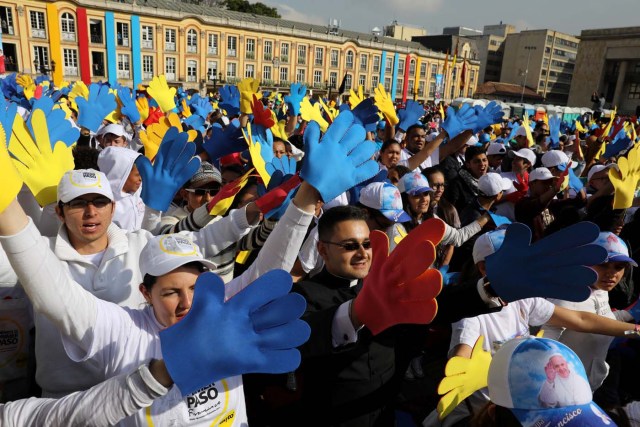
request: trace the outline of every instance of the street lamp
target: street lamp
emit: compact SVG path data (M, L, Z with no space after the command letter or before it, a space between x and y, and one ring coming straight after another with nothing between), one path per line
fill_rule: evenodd
M272 62L274 69L274 75L275 73L273 81L275 82L280 79L278 78L279 79L274 78L279 75L279 71L280 61L278 58L274 58L272 61ZM274 84L275 86L279 86L279 82L278 84Z
M218 78L217 71L216 69L212 69L209 78L213 83L213 90L214 94L215 94L217 87Z
M528 69L530 61L531 52L536 50L536 46L525 46L524 49L528 52L527 55L527 60L526 67L523 80L521 96L521 101L519 102L523 103L524 94L525 90L525 87L528 75Z

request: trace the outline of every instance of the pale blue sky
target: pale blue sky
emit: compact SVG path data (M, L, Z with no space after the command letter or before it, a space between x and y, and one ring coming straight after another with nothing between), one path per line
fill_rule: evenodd
M635 26L640 26L638 15L640 4L637 0L538 0L534 1L506 0L260 0L264 3L277 7L283 18L322 25L326 25L330 17L340 19L343 28L358 31L368 32L375 26L381 27L389 24L392 20L426 28L429 34L440 34L444 26L462 26L480 29L485 25L496 24L500 22L514 24L518 30L548 28L576 35L583 29Z

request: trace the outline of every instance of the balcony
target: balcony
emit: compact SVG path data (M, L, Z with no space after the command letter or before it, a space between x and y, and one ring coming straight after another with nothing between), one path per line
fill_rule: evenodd
M272 54L273 53L264 53L263 55L263 59L266 61L271 61L273 57Z
M197 81L197 77L194 75L188 75L186 79L187 82L195 82Z
M151 72L143 72L143 80L152 80L154 76L155 75Z
M175 81L176 79L176 75L175 73L165 72L165 77L167 81Z
M287 63L289 62L289 58L288 55L281 55L280 59L281 61L282 62Z
M209 46L207 52L210 55L218 55L218 49L217 47L213 47Z
M323 66L323 61L321 60L316 59L314 63L315 66Z
M45 39L46 37L46 30L44 29L39 29L31 28L31 36L34 38L41 38Z
M227 57L236 57L237 55L237 51L234 49L228 49L227 52Z
M297 61L297 64L300 65L306 65L306 58L302 57L299 57Z
M197 53L197 45L187 45L186 49L187 53Z
M349 69L353 69L354 66L353 63L346 63L345 68Z
M129 45L129 39L127 38L118 38L118 46L128 47Z
M78 76L78 68L76 67L64 67L64 75L67 76Z
M338 66L338 62L337 61L335 62L332 61L330 64L330 67L335 68L339 67Z
M103 43L103 39L102 34L91 34L90 37L90 42L94 44L101 44Z
M245 59L254 60L255 58L255 52L251 51L247 51L246 53L245 51Z
M168 51L176 51L176 43L174 42L165 42L165 50Z
M10 35L14 35L14 27L9 25L10 26L2 27L2 30L3 34Z
M142 48L149 49L153 49L153 41L151 40L142 40L141 45Z
M275 82L273 80L269 79L263 79L261 83L262 86L270 87L275 85Z
M63 32L62 31L61 36L62 41L73 42L77 41L76 40L76 36L75 32Z
M128 70L118 70L117 73L117 77L120 79L129 79L130 77L130 71Z

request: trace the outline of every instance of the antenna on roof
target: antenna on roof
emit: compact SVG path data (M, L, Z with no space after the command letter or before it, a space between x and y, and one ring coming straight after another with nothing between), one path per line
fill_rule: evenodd
M333 18L329 18L328 33L329 34L334 35L338 35L341 24L341 21L337 19Z
M375 41L378 41L379 38L382 34L382 30L378 27L374 27L371 31Z

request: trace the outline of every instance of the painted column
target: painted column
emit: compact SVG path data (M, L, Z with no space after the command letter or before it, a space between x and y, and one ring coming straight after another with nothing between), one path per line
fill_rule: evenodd
M106 62L108 82L115 86L117 83L117 69L116 48L115 44L116 40L114 13L109 11L105 13L105 31L107 55Z
M417 56L416 59L416 64L414 80L414 84L413 93L412 95L414 100L416 100L419 92L419 85L421 77L420 71L421 69L421 57ZM425 91L427 87L425 82Z
M52 74L54 85L58 86L62 83L64 64L62 58L61 38L60 34L58 12L57 8L55 4L47 4L47 23L49 32L50 56L50 61L55 62L55 70Z
M89 41L88 21L86 9L80 7L76 9L78 40L80 77L82 81L88 86L91 82L91 68L89 48Z
M382 51L381 57L380 70L380 74L379 83L383 84L384 87L385 72L386 64L387 51Z
M410 66L411 56L407 53L405 60L404 78L403 83L402 102L406 104L407 97L409 80L410 76ZM414 84L415 86L415 82L414 80Z
M132 15L131 20L131 40L132 52L133 90L135 91L142 81L141 38L141 29L139 16L135 15Z
M394 55L393 71L392 78L391 95L391 99L395 102L396 95L397 91L397 81L399 62L399 53L396 52Z

